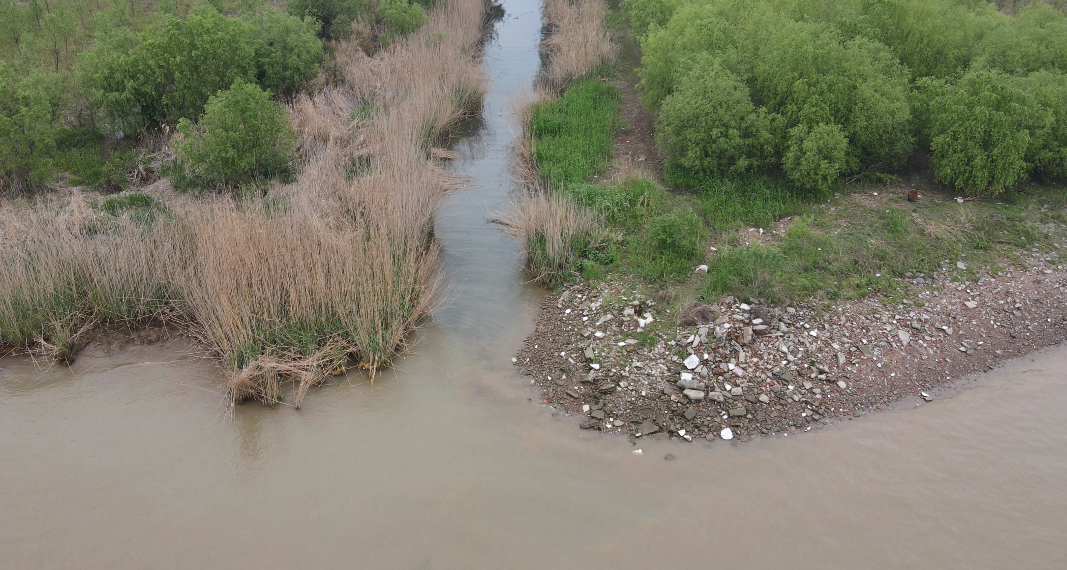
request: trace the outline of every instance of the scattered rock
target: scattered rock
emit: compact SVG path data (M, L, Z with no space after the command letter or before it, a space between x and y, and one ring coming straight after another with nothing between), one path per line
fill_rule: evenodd
M579 425L580 429L586 430L591 429L597 429L600 425L598 420L594 419L588 419L582 421Z
M729 410L729 415L732 417L741 417L746 415L746 410L744 406L738 406Z
M692 401L697 402L704 400L705 396L705 392L697 390L691 389L687 389L683 391L684 395Z
M683 414L686 420L692 420L696 416L697 412L696 407L690 406Z
M678 382L677 385L679 388L685 390L702 391L706 389L706 385L705 382L693 379L692 379L691 374L689 379L683 379Z
M653 434L660 431L660 427L656 424L650 421L646 420L641 424L640 429L640 434L644 436Z
M907 345L911 339L911 335L909 332L902 329L899 329L897 332L898 337L903 345Z
M674 454L669 454L665 455L664 459L668 461L673 461L675 458L676 457L672 455Z

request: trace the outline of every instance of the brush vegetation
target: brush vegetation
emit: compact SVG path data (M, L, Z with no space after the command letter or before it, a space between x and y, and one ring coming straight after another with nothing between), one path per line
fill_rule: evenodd
M623 5L644 53L640 69L642 98L656 113L657 144L672 166L707 177L759 173L784 176L801 189L824 192L861 173L896 171L917 151L929 154L934 176L942 184L968 194L995 195L1026 179L1063 176L1067 161L1063 114L1067 85L1067 14L1043 2L1012 6L1011 16L984 2L961 0L790 0L624 0Z
M342 40L358 43L370 52L411 34L428 20L423 5L403 0L293 0L280 9L266 0L179 0L175 1L107 0L53 2L0 0L0 155L0 193L38 191L70 174L69 182L114 190L126 185L98 174L105 166L130 173L149 164L157 175L167 156L165 138L181 120L198 121L209 99L241 82L256 85L281 102L291 103L302 88L317 89L326 83L343 81L343 64L335 60ZM154 155L149 161L135 162L125 152L134 148Z

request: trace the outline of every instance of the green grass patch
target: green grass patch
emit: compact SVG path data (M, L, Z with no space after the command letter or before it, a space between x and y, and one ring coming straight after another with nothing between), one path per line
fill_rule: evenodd
M619 89L595 79L588 79L567 90L559 99L543 102L534 106L531 117L531 131L533 135L533 156L543 182L554 188L566 188L574 184L587 182L606 168L613 152L612 134L619 124L617 112Z
M744 227L758 227L769 228L775 221L804 212L813 201L825 201L826 196L814 195L810 192L801 190L784 179L756 175L710 178L697 176L675 167L668 167L665 173L668 183L675 188L692 192L695 196L695 207L713 231L720 232L735 230Z
M778 302L819 297L829 299L862 297L877 292L893 297L903 290L904 284L897 279L944 274L960 279L975 279L978 267L996 268L1001 260L1015 258L1022 248L1043 246L1050 236L1037 225L1049 209L1033 201L1024 206L988 203L958 205L952 202L882 206L861 205L847 200L832 208L810 208L811 213L798 217L786 233L772 244L723 248L710 262L703 297L710 300L725 294L757 298ZM957 269L956 261L965 261L966 270Z

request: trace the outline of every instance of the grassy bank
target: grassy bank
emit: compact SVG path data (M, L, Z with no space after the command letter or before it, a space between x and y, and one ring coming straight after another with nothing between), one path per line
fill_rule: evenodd
M68 360L94 327L164 320L190 331L231 372L227 387L231 403L253 398L272 404L281 401L283 383L296 382L295 405L307 390L346 362L373 371L383 366L430 307L440 277L431 226L441 195L463 183L436 160L432 147L449 128L478 108L483 88L478 52L487 4L482 0L457 0L432 10L424 27L371 56L355 40L337 43L337 78L313 92L297 96L290 106L290 118L297 135L298 174L292 183L264 185L251 194L194 196L174 192L165 181L132 195L108 198L77 189L5 202L0 210L0 346Z
M627 13L613 9L601 20L621 47L615 65L601 66L569 84L558 99L536 103L529 114L527 153L530 176L550 198L524 197L513 210L542 214L510 217L526 242L528 262L534 276L549 286L580 279L595 280L612 275L633 275L685 302L713 301L726 294L781 303L862 298L874 294L899 302L906 281L947 274L958 280L974 280L985 272L996 273L1030 255L1058 256L1063 242L1067 194L1056 184L1023 183L992 198L957 200L955 192L942 186L929 172L913 169L894 175L868 175L820 189L803 186L780 172L707 173L694 171L668 157L664 171L634 169L630 163L612 165L613 137L627 137L627 120L618 116L618 85L631 86L639 81L640 53L630 46ZM671 152L671 144L662 144L658 151ZM707 274L694 270L706 264ZM610 170L611 180L600 178Z

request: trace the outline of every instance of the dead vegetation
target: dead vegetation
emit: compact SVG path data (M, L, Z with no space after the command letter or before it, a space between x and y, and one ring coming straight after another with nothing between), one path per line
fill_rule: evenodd
M441 195L464 181L443 168L432 148L452 125L479 108L484 84L478 60L485 0L454 0L437 8L420 31L371 57L362 52L355 41L339 46L337 60L344 78L291 103L291 119L300 136L300 174L294 183L242 198L189 198L159 189L132 205L107 210L104 198L75 190L67 196L6 203L0 208L0 344L67 361L79 349L79 333L99 324L146 323L165 315L180 322L232 371L227 387L231 404L252 398L271 404L279 402L284 382L296 382L295 406L309 388L350 359L373 372L384 365L431 306L440 277L431 230Z

